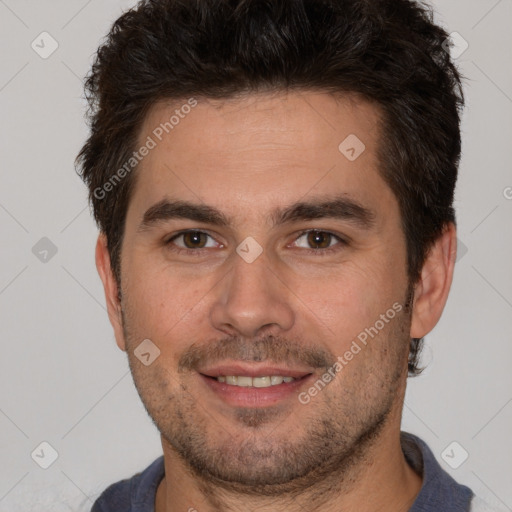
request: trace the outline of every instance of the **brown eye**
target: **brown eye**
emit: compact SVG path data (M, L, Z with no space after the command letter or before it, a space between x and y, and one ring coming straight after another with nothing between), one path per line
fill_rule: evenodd
M206 245L207 239L208 234L198 231L191 231L182 234L185 247L191 249L198 248L202 248Z
M320 256L342 249L349 244L347 241L341 237L330 232L316 229L318 230L308 230L301 233L294 243L295 246L306 250L306 252Z
M321 231L310 231L307 235L307 241L309 245L313 248L324 249L329 247L333 236L329 233Z
M169 246L175 246L177 251L184 250L184 251L199 252L199 250L209 248L214 248L216 245L215 241L212 236L205 232L197 230L190 230L181 232L169 239L165 244Z

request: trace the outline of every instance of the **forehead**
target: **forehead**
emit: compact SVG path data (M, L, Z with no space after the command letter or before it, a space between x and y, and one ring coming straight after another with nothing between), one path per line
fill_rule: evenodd
M218 206L231 214L258 215L271 210L277 204L288 204L308 195L336 194L341 193L357 197L362 202L373 202L380 190L380 200L391 199L390 192L378 173L377 148L379 137L379 111L377 107L354 96L338 97L325 93L303 92L249 94L235 99L215 100L201 98L159 102L150 109L139 132L139 145L144 145L150 139L153 147L138 165L136 184L130 208L140 211L170 195L189 200Z
M225 161L234 150L295 150L300 158L301 153L323 150L338 146L337 142L340 136L358 133L371 147L378 135L379 107L354 95L341 96L318 92L295 91L297 92L255 93L229 99L217 100L205 98L161 101L152 106L145 119L141 132L142 136L153 133L159 146L167 143L180 144L185 141L188 147L192 146L196 149L195 157L215 153Z

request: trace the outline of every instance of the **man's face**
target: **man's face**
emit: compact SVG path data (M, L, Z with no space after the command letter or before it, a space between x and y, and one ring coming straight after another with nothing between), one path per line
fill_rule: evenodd
M127 215L121 258L123 330L116 340L127 352L137 390L167 444L199 474L237 485L284 484L301 476L311 483L333 468L347 465L362 443L376 438L392 418L395 423L405 380L409 342L410 312L404 308L407 294L406 253L397 200L378 172L376 154L379 132L377 112L371 104L309 92L274 95L252 95L242 99L212 102L201 99L159 142L154 129L169 120L182 103L160 103L149 112L139 136L140 146L150 137L157 143L137 168L137 179ZM157 346L161 354L147 367L133 353L145 338ZM172 208L176 200L219 211L225 223L211 217L192 217L193 208ZM320 204L332 201L330 208L292 208L297 203ZM239 376L238 382L220 382L227 376ZM278 377L295 377L293 382L284 382Z

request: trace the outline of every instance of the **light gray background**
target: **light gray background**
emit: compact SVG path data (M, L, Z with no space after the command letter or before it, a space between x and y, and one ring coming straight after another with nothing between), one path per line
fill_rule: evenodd
M105 310L103 292L92 258L97 231L88 211L85 188L74 172L73 161L87 134L81 78L88 71L94 51L112 23L134 1L66 0L0 0L0 34L2 61L0 71L1 151L0 226L2 237L0 260L0 443L0 512L89 510L94 499L109 484L143 469L161 453L159 434L144 410L132 382L125 355L117 348ZM470 46L457 60L466 80L467 109L463 119L463 155L456 197L459 239L468 250L460 252L451 293L443 318L427 340L424 361L430 364L422 377L410 379L402 428L425 438L447 472L505 510L512 510L512 377L510 372L512 351L512 189L511 156L512 134L512 0L436 0L438 17L450 32L458 31ZM58 459L47 469L40 468L30 455L44 440L58 452ZM442 452L455 440L470 456L456 471L442 459ZM30 45L45 30L60 44L51 56L43 60ZM42 237L50 238L58 252L43 263L31 250ZM455 447L452 460L461 456L461 448Z

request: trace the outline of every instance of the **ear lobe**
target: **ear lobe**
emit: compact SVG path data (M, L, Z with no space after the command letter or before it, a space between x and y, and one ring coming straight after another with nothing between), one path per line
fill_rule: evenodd
M414 301L411 324L410 338L421 338L431 331L439 320L447 300L452 281L457 249L456 229L454 223L448 223L443 232L433 245L423 265L420 278L415 286Z
M122 324L122 320L121 305L119 299L119 293L118 284L114 276L111 265L110 257L108 249L106 236L101 232L97 241L95 255L96 266L104 288L107 310L110 322L113 328L117 344L121 350L126 351L126 346Z

